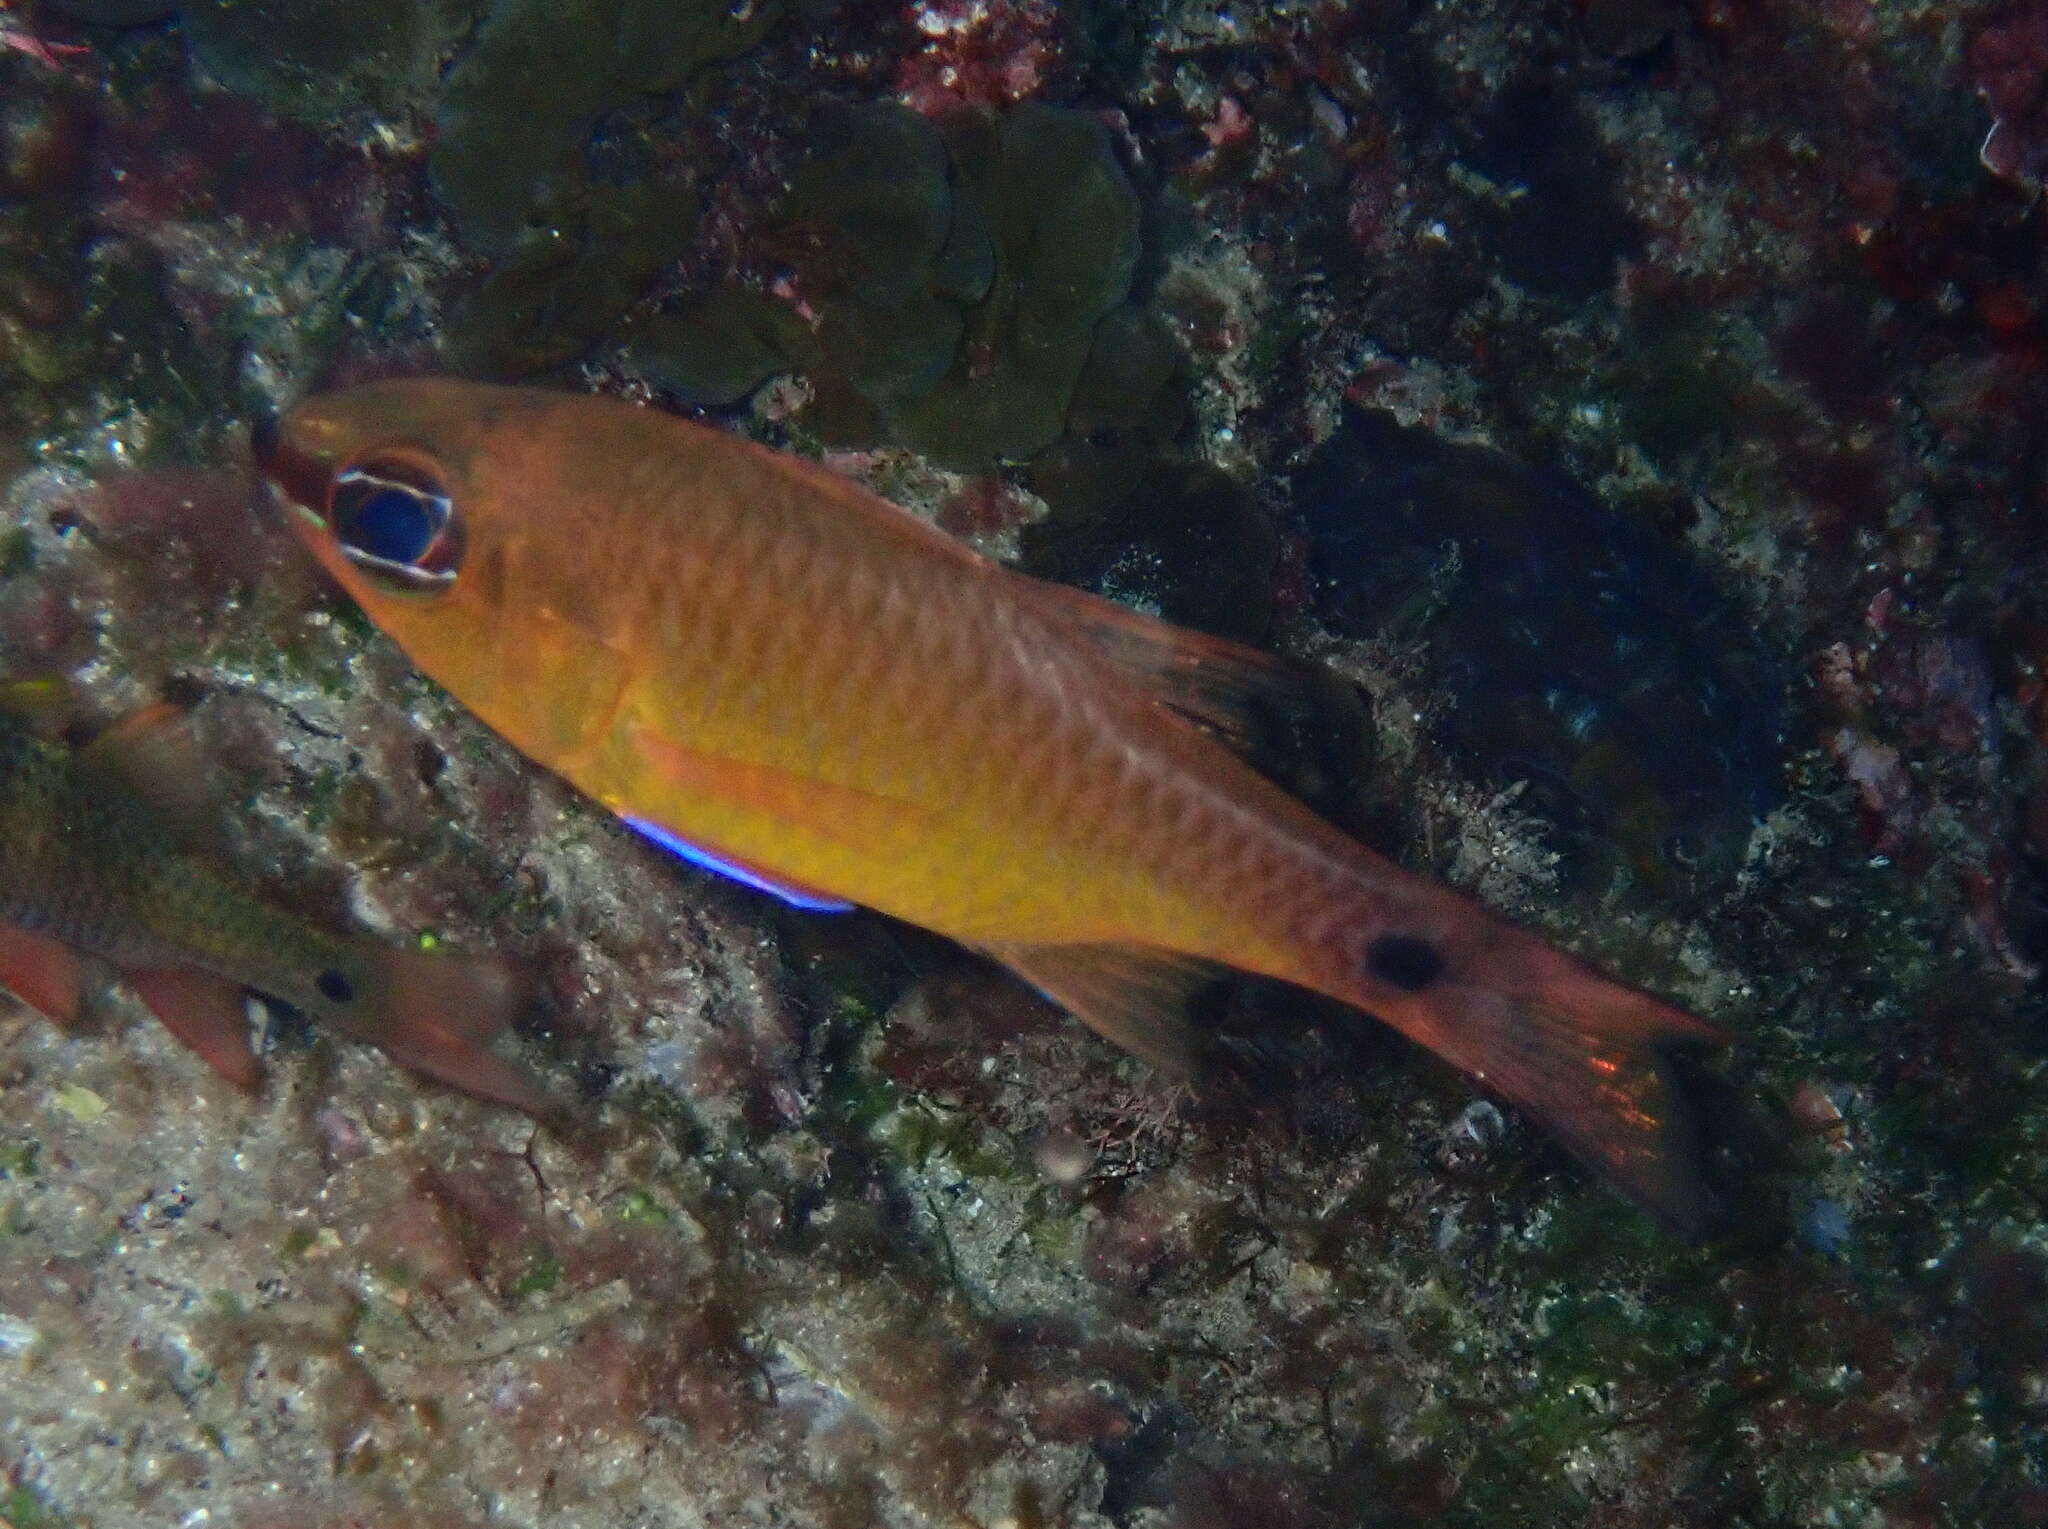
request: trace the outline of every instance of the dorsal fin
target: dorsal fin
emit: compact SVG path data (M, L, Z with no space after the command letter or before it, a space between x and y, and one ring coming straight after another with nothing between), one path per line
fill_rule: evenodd
M89 706L83 693L67 679L47 678L0 683L0 714L51 744L71 746L75 766L121 793L148 805L159 821L196 844L209 840L220 807L210 787L207 765L191 725L190 708L163 699L144 704L110 722Z
M1208 732L1242 755L1256 755L1307 717L1335 722L1346 703L1344 683L1319 665L1266 652L1240 643L1172 625L1076 589L1033 581L1032 594L1048 617L1085 640L1118 670L1157 697L1162 705Z
M193 845L211 837L220 806L210 785L206 761L193 728L190 709L169 701L156 701L133 710L98 732L78 753L79 766L110 781L154 810L160 821Z
M1187 1078L1197 1070L1199 1055L1187 1008L1193 994L1225 973L1223 968L1198 959L1143 947L1108 944L1031 945L1009 944L980 947L989 955L1106 1038L1175 1077Z

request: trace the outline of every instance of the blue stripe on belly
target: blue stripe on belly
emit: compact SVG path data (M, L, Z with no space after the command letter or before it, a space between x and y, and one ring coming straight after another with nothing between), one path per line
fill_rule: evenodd
M671 832L646 820L625 817L626 825L659 847L698 867L774 896L795 907L809 911L840 912L852 910L854 904L776 882L748 868L736 865L678 837Z

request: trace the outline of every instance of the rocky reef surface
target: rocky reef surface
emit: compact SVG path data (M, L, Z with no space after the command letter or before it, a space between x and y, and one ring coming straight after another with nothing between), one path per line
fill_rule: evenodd
M550 997L520 1047L581 1115L573 1140L418 1081L279 1012L261 1017L265 1089L236 1094L115 991L69 1032L0 997L0 1521L28 1526L1085 1526L2019 1526L2048 1520L2048 213L2048 7L2018 3L1501 0L572 0L48 0L0 7L0 677L66 675L106 709L181 699L216 767L234 863L314 916L518 957ZM295 551L251 480L246 420L320 385L422 370L613 391L826 459L994 555L1203 627L1320 660L1358 694L1360 720L1289 719L1264 763L1359 835L1727 1026L1738 1042L1706 1078L1729 1224L1699 1246L1673 1241L1466 1081L1345 1013L1251 982L1221 1003L1227 1074L1176 1092L971 956L879 919L798 915L663 858L521 760L427 683Z

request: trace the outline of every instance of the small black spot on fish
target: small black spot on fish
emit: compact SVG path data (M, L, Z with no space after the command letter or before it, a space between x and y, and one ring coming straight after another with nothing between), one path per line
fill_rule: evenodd
M1372 942L1367 951L1366 964L1373 978L1406 992L1416 992L1432 983L1443 972L1444 960L1437 948L1427 941L1413 936L1383 935Z
M334 1003L346 1003L352 1000L355 994L354 985L344 973L334 968L321 973L316 980L316 987L323 997Z

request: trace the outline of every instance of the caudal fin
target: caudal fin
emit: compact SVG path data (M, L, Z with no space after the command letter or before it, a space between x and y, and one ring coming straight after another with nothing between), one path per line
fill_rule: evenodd
M373 975L366 1001L332 1017L353 1036L378 1046L400 1064L479 1097L504 1103L546 1122L558 1113L557 1104L527 1069L501 1052L507 1028L528 999L528 985L512 965L498 960L438 955L385 946L370 946L363 951L363 961Z
M1411 992L1379 993L1366 1006L1538 1118L1561 1142L1627 1197L1687 1236L1698 1236L1716 1220L1717 1202L1703 1175L1703 1142L1693 1108L1679 1086L1670 1058L1675 1048L1724 1045L1728 1038L1714 1027L1641 991L1616 982L1522 931L1496 924L1475 958L1432 973Z

